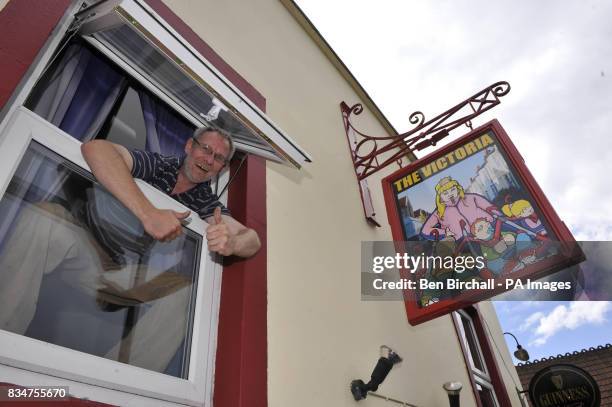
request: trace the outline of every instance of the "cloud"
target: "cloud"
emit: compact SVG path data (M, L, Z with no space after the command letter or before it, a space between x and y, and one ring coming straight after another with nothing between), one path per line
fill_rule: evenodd
M519 327L519 331L525 331L535 323L541 320L545 315L543 312L535 312L527 318L523 324Z
M609 136L612 118L609 112L612 101L612 50L610 46L612 3L596 0L572 1L544 0L540 1L499 2L484 0L464 0L433 2L402 2L382 0L374 7L367 1L297 0L400 133L414 128L408 121L409 113L420 109L429 119L479 90L499 80L509 80L512 90L499 107L473 121L476 126L496 116L512 138L530 170L565 223L582 240L612 240L612 214L602 209L603 203L612 201L612 190L609 186L612 172L612 140ZM464 128L459 128L448 140L459 135Z
M583 301L571 303L569 306L561 305L557 306L547 315L540 313L533 314L526 320L525 325L532 319L540 322L535 330L536 338L529 344L535 346L539 346L543 345L553 336L559 332L565 330L573 330L581 326L590 324L599 325L606 321L606 313L612 308L612 304L608 301L594 302ZM531 320L531 325L535 322ZM537 314L543 314L538 316L536 317Z

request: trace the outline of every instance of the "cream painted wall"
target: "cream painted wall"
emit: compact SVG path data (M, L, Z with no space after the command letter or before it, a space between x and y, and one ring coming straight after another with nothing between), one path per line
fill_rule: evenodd
M0 11L8 4L9 0L0 0Z
M384 343L392 347L405 359L402 364L395 367L379 390L383 394L425 407L448 406L447 397L440 385L446 381L459 380L467 387L462 393L462 406L475 406L474 400L456 334L449 315L413 328L407 322L403 304L399 302L360 302L360 242L370 240L391 240L380 184L381 175L369 178L381 228L372 228L365 223L338 105L343 100L350 104L359 102L355 93L280 2L267 0L227 1L164 0L168 5L231 65L266 97L268 114L282 129L312 155L314 162L299 170L272 163L268 164L267 187L268 222L268 392L270 407L331 406L390 406L383 400L369 398L357 404L350 395L349 383L354 378L368 379L378 357L378 347ZM364 111L357 124L366 133L382 135L385 130L369 111Z
M487 300L478 304L478 308L485 323L485 329L489 330L489 338L490 344L496 357L496 362L503 379L507 386L507 390L513 405L521 406L520 399L516 390L517 388L523 390L517 371L513 364L511 355L506 345L502 329L500 325L492 303Z

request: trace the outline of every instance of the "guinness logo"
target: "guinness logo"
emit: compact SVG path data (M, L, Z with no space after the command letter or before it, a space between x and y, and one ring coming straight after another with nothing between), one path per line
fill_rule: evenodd
M568 407L572 406L595 407L600 407L600 393L598 385L589 373L575 366L567 364L558 364L543 369L537 372L530 381L529 390L530 398L535 407Z
M551 381L557 389L557 390L561 390L563 387L563 376L559 374L550 376Z

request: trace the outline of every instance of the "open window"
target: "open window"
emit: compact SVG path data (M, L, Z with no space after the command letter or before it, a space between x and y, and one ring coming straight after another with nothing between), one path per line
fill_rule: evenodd
M132 0L123 2L105 1L79 12L69 30L55 41L60 45L41 60L45 70L23 89L25 103L14 108L0 127L0 302L10 305L0 310L0 369L13 368L171 402L195 405L211 403L220 287L221 263L206 249L205 222L196 217L184 227L183 238L169 243L154 242L147 237L138 221L96 183L80 153L81 143L94 138L105 138L125 146L170 155L179 154L196 127L209 126L224 129L234 136L240 154L254 154L298 167L311 159L294 142L146 5ZM157 206L184 212L185 206L144 182L137 182L144 194ZM215 184L227 184L229 176L226 172ZM93 212L102 223L90 220Z
M276 161L288 163L299 167L310 160L310 156L292 140L228 80L167 25L160 24L160 20L146 4L131 0L102 2L77 14L80 36L106 55L157 95L198 126L209 125L225 129L233 135L238 149Z

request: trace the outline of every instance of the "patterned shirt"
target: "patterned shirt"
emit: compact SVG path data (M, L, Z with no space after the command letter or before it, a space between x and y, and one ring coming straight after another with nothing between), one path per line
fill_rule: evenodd
M85 216L86 222L98 242L117 265L143 261L142 256L146 256L150 247L155 243L154 239L145 232L141 223L134 214L97 183L93 188L87 191L88 197L87 208ZM223 214L229 215L229 211L220 203L210 187L210 181L200 184L189 190L177 195L170 195L176 183L184 157L168 157L155 153L138 150L130 151L133 161L132 175L143 180L189 208L204 219L212 216L215 208L220 207Z
M213 212L216 207L221 207L221 212L229 216L229 211L218 201L218 197L214 194L210 186L210 181L201 184L187 191L177 195L170 195L176 184L179 171L185 157L166 157L159 154L138 150L130 151L133 161L132 175L143 180L167 194L190 209L194 211L203 219L212 216Z

